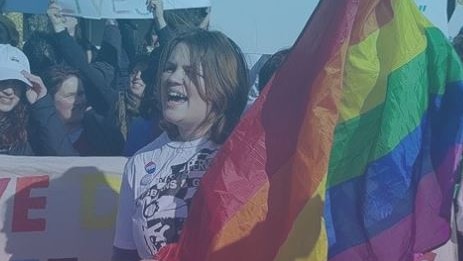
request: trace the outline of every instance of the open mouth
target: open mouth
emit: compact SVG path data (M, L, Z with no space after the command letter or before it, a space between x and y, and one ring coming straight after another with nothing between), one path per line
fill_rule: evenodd
M167 94L167 101L170 102L182 103L188 101L188 96L178 91L170 90Z

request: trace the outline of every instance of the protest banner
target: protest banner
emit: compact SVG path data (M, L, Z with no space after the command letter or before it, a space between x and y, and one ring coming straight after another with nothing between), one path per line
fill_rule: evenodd
M121 180L121 175L126 159L122 158L60 157L62 158L20 157L0 156L0 247L0 260L19 261L56 261L60 260L73 261L83 261L110 260L118 198L118 192Z
M152 15L146 10L146 0L57 0L63 9L64 14L87 18L96 19L108 18L109 19L151 19ZM30 0L6 0L4 8L4 11L10 12L12 11L25 13L42 14L46 12L49 0L35 0L32 5ZM210 0L169 0L164 2L164 6L165 10L174 9L197 8L210 6Z

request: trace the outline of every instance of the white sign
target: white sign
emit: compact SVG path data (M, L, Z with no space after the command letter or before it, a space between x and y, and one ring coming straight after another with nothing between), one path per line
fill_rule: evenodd
M445 35L449 36L449 31L447 15L447 0L415 0L419 8L433 24L441 30Z
M115 220L118 202L118 193L121 181L121 175L126 159L122 158L63 157L59 158L21 157L0 156L0 260L5 261L85 261L110 260L111 255Z
M95 19L107 18L114 19L151 19L152 15L146 10L146 0L57 0L63 9L63 13L76 16ZM27 13L34 13L38 14L45 13L47 9L49 0L33 0L33 4L31 4L31 0L6 0L4 8L5 11L13 11ZM210 6L210 0L164 0L164 7L166 10L173 9L180 9L206 7Z
M463 26L463 5L461 4L457 4L455 10L455 11L449 23L449 33L451 37L455 37L460 31Z

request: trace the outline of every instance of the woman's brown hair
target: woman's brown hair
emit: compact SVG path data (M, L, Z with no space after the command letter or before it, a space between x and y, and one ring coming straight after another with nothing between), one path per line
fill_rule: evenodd
M209 105L211 109L210 113L204 122L200 124L199 128L210 126L208 133L210 139L218 144L223 143L230 134L239 120L246 105L249 88L247 67L240 49L233 41L220 32L214 31L207 31L199 29L192 29L191 31L185 32L178 35L167 45L162 54L157 74L157 85L162 89L161 75L165 69L168 60L172 52L180 42L188 46L190 54L190 61L194 68L198 68L202 67L202 75L189 76L196 86L199 86L199 76L204 79L205 90L198 89L199 94ZM161 125L171 137L178 137L178 131L176 126L163 120ZM161 101L161 92L158 90L157 99Z
M20 89L24 91L20 95L20 100L18 104L14 107L12 111L5 113L0 113L0 149L11 149L17 146L20 146L26 143L28 138L27 135L27 128L29 112L29 107L25 95L25 91L27 88L24 83L14 80L16 84L21 85Z
M53 65L46 70L42 78L44 83L48 90L48 92L53 98L56 93L63 82L73 76L81 80L81 76L78 70L72 67L65 65Z

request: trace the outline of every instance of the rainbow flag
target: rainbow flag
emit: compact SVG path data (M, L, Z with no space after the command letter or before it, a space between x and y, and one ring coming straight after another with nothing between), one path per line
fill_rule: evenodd
M463 71L457 56L442 33L424 18L412 0L322 0L284 63L263 94L237 127L218 155L195 197L179 243L163 248L159 256L160 260L179 261L326 261L378 261L413 260L414 254L427 252L449 239L449 215L456 167L462 151L463 131Z

